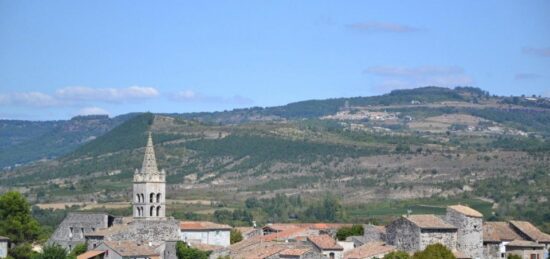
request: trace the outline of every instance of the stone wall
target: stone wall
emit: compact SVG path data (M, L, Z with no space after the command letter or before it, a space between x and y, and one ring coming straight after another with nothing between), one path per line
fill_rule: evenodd
M105 241L111 241L132 240L138 242L157 242L171 240L179 240L179 221L172 219L158 219L156 220L135 220L129 223L128 223L126 231L121 231L105 237Z
M230 230L205 230L203 231L181 231L181 240L192 242L198 242L204 244L222 246L227 248L230 244Z
M364 239L362 239L366 242L386 242L386 234L380 231L379 227L369 224L365 224L363 225L364 233L363 235Z
M386 242L391 245L395 246L399 250L410 252L414 252L420 250L420 229L409 221L402 217L389 224L386 228Z
M47 243L56 243L68 250L72 250L77 244L85 243L85 235L101 228L106 228L112 225L113 219L115 218L105 213L69 213L57 228Z
M424 250L428 245L440 243L440 244L444 245L451 250L455 250L457 242L457 233L455 230L441 229L421 229L419 248L418 250Z
M483 246L483 257L481 258L488 259L501 259L500 243L485 243Z
M452 209L447 209L446 217L446 221L451 224L457 227L457 242L456 249L461 252L475 259L478 258L483 258L483 225L482 218L474 217L467 216Z

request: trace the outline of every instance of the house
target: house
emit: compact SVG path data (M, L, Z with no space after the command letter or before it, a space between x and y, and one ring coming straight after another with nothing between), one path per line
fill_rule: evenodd
M511 227L524 239L530 241L536 242L543 245L546 250L550 250L550 235L542 232L537 228L529 222L525 221L514 221L510 221Z
M86 241L86 235L94 232L99 229L112 227L116 218L106 213L94 213L72 212L67 215L67 216L59 225L49 240L50 243L55 243L70 251L78 244L85 243Z
M240 232L243 237L243 241L244 240L251 238L255 236L259 236L263 235L263 231L262 228L248 227L236 227L233 229L235 229Z
M543 241L547 234L543 233L531 224L531 223L523 221L512 221L508 222L485 222L483 226L483 248L484 258L489 259L505 258L510 254L516 254L522 256L522 258L546 258L544 253L548 253L544 242L539 243L531 238L535 238ZM525 234L526 232L530 235Z
M331 259L343 259L343 252L344 248L337 243L337 241L328 235L320 235L316 236L308 236L307 239L313 246L317 251Z
M401 250L408 252L414 252L422 250L431 244L440 243L452 250L456 250L457 236L457 227L446 222L442 218L429 214L424 215L405 215L390 223L386 228L386 233L387 243Z
M386 244L382 242L370 242L344 253L344 259L367 259L382 258L387 254L396 251L395 247Z
M93 251L88 251L82 254L77 256L77 259L105 259L105 257L106 251L92 250Z
M453 205L447 207L446 218L445 216L446 221L457 228L457 237L456 250L462 255L467 258L474 258L479 259L483 257L483 215L479 212L469 207L462 205Z
M8 254L9 240L9 238L1 236L0 237L0 258L6 258Z
M198 243L202 244L218 246L227 247L230 245L230 232L232 228L231 226L204 221L180 221L180 236L183 241L190 243Z

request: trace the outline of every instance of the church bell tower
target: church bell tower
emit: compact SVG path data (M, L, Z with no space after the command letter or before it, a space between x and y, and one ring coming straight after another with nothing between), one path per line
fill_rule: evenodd
M151 133L149 132L144 158L141 170L136 169L133 181L133 217L139 219L157 219L165 217L165 179L166 175L163 169L159 172L156 161L153 143Z

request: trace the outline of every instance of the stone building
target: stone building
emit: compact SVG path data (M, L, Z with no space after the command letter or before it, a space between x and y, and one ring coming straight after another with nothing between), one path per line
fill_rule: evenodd
M77 213L73 212L68 214L66 218L62 221L48 241L55 243L70 251L78 244L85 243L87 235L97 230L112 227L116 218L105 213Z
M228 225L218 224L212 222L200 221L180 221L180 230L181 240L191 243L197 244L204 244L216 246L227 247L230 245L230 232L232 227Z
M153 219L165 217L165 180L166 174L164 170L158 171L153 144L150 132L145 150L144 158L141 170L136 169L133 182L133 212L134 218Z
M368 259L383 258L387 254L396 251L395 247L388 245L383 242L369 242L345 253L344 254L344 259Z
M479 212L469 207L461 205L447 206L446 221L457 228L457 241L456 250L471 258L478 259L483 258L483 230L482 232L483 223L482 219L483 215Z
M512 221L508 222L485 222L483 226L483 250L484 258L489 259L505 258L511 254L515 254L527 259L534 258L548 258L548 251L547 244L550 239L550 235L544 233L539 230L530 223L523 221Z
M427 215L409 215L403 216L386 226L386 242L400 250L408 252L414 252L425 249L427 245L438 243L445 245L452 250L456 250L457 236L457 227L454 226L446 222L442 219L434 215L429 214Z
M316 251L324 255L330 259L343 259L343 252L344 248L338 244L336 240L331 237L327 235L320 235L316 236L308 236L307 239L312 244Z

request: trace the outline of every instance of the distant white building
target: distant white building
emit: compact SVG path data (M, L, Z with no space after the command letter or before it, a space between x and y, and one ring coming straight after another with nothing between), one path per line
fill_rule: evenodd
M0 258L6 258L7 256L8 247L9 239L6 237L0 236Z
M182 240L190 244L203 244L217 246L228 247L230 244L230 232L232 227L228 225L218 224L212 222L200 221L180 221L180 235Z

